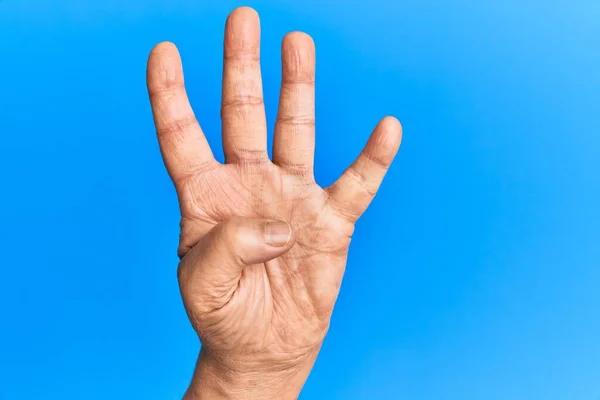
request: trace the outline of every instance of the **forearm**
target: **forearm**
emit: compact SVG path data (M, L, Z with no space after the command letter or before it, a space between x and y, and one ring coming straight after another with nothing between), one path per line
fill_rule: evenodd
M255 399L266 400L293 400L297 399L314 363L318 350L305 357L294 367L282 369L276 367L271 370L259 369L250 366L231 368L222 366L203 351L200 353L192 381L185 395L183 400L229 400L238 399L251 400Z

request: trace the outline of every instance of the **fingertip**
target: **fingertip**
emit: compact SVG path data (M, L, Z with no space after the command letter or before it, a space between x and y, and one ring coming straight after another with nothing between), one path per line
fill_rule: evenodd
M396 117L392 116L385 116L381 121L378 126L377 130L380 132L379 136L384 148L394 150L394 154L399 147L401 143L402 139L402 134L403 130L400 121Z
M384 128L385 129L395 133L401 136L403 128L400 122L396 117L392 116L387 116L382 119L381 123Z
M183 77L180 54L176 46L171 42L165 41L159 43L153 47L149 55L147 66L147 80L148 86L151 92L158 91L182 84Z
M240 7L231 12L227 19L225 28L224 49L224 56L226 61L230 59L242 60L242 59L259 61L260 49L260 22L258 14L255 10L249 7Z
M254 9L248 6L243 6L235 9L231 12L227 18L226 24L230 27L235 26L249 27L253 27L260 23L260 18L258 12Z
M149 54L148 61L148 66L151 67L156 66L162 63L168 62L174 59L179 59L180 55L178 50L175 44L166 40L155 45L151 50Z
M306 80L312 83L315 67L315 48L313 39L307 34L303 32L290 32L284 36L282 43L282 63L285 74L292 77Z
M245 16L247 17L258 18L258 12L253 8L249 6L241 6L236 8L230 13L230 17Z
M175 44L169 41L162 41L157 44L152 48L151 52L151 56L154 54L162 54L172 52L178 52L177 48Z
M288 33L284 36L282 44L284 47L291 46L297 46L305 48L309 48L314 47L314 41L312 37L308 34L304 32L300 31L294 31Z

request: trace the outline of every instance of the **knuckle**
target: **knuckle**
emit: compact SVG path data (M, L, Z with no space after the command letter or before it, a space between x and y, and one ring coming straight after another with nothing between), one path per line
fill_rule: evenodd
M157 127L157 135L160 137L168 135L180 135L190 128L198 123L196 118L193 114L180 117L175 119L167 122L159 127Z
M185 86L182 80L165 76L157 82L148 85L148 92L151 100L161 99L166 97L170 97L176 93L185 90Z
M237 152L247 164L257 164L259 165L265 163L268 159L268 155L265 150L247 149L237 148Z
M346 170L345 174L348 179L355 183L365 192L371 197L375 196L376 190L369 185L367 177L360 173L356 168L351 167Z
M260 62L260 49L256 46L237 46L227 45L227 41L223 58L225 61L229 62L231 67L231 64L240 63L251 63L255 64Z
M239 218L233 218L223 224L223 228L221 232L220 239L221 243L220 250L232 257L235 263L239 265L248 265L247 255L245 249L250 237L260 234L261 224L250 224L246 221Z
M255 107L259 107L264 105L264 98L261 96L249 95L245 95L237 94L239 95L234 95L227 99L224 99L222 103L222 109L226 110L229 108L238 108Z
M247 234L248 230L247 224L240 218L232 218L224 223L222 226L221 238L225 243L230 250L235 250L238 245L244 238Z
M389 168L389 163L384 159L376 154L368 153L370 152L366 152L361 155L365 158L365 160L374 165L380 168L386 172Z
M294 176L303 180L297 185L300 187L303 185L309 185L314 183L314 177L312 168L309 164L305 163L296 163L284 160L279 158L275 160L275 161L278 166Z
M281 114L278 119L278 123L284 126L315 127L315 120L314 116L310 115L291 115Z
M334 215L338 215L345 221L353 225L362 213L349 206L340 202L336 196L336 191L338 188L334 185L327 190L328 196L328 203L332 210Z
M299 67L295 67L286 72L282 79L282 85L286 87L290 87L307 86L310 88L315 85L315 77L313 73L300 70Z

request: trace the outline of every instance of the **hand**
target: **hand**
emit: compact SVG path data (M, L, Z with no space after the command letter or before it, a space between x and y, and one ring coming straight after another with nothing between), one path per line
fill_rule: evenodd
M283 39L282 52L283 73L279 109L274 133L273 160L269 159L266 146L267 134L259 60L260 29L258 15L250 8L239 8L228 17L225 34L222 109L222 133L225 164L216 161L189 104L185 91L180 57L174 45L167 43L158 44L149 56L147 79L157 133L164 161L178 193L181 215L179 282L186 311L202 342L202 349L195 376L186 396L194 398L296 398L312 366L329 326L330 316L340 288L355 222L370 203L400 145L402 128L396 119L387 117L379 123L360 156L330 188L323 189L316 184L313 176L315 51L312 39L304 33L290 33Z

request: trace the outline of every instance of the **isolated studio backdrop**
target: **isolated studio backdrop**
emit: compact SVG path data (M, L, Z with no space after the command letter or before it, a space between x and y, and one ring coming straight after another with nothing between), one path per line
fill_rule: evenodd
M378 119L390 113L404 123L403 147L371 209L358 224L341 293L326 343L302 395L304 399L591 400L600 397L600 273L599 182L600 5L597 1L533 0L477 1L334 0L254 1L248 3L260 12L263 26L263 71L268 119L274 122L280 79L280 42L286 31L303 30L314 36L317 48L317 181L330 184L357 155ZM152 45L163 40L173 40L181 49L191 102L215 152L220 154L220 87L224 17L239 1L144 0L114 1L68 0L43 1L1 0L0 5L0 399L171 399L180 396L189 381L199 344L185 317L176 282L178 215L175 193L161 163L145 87L145 62Z

